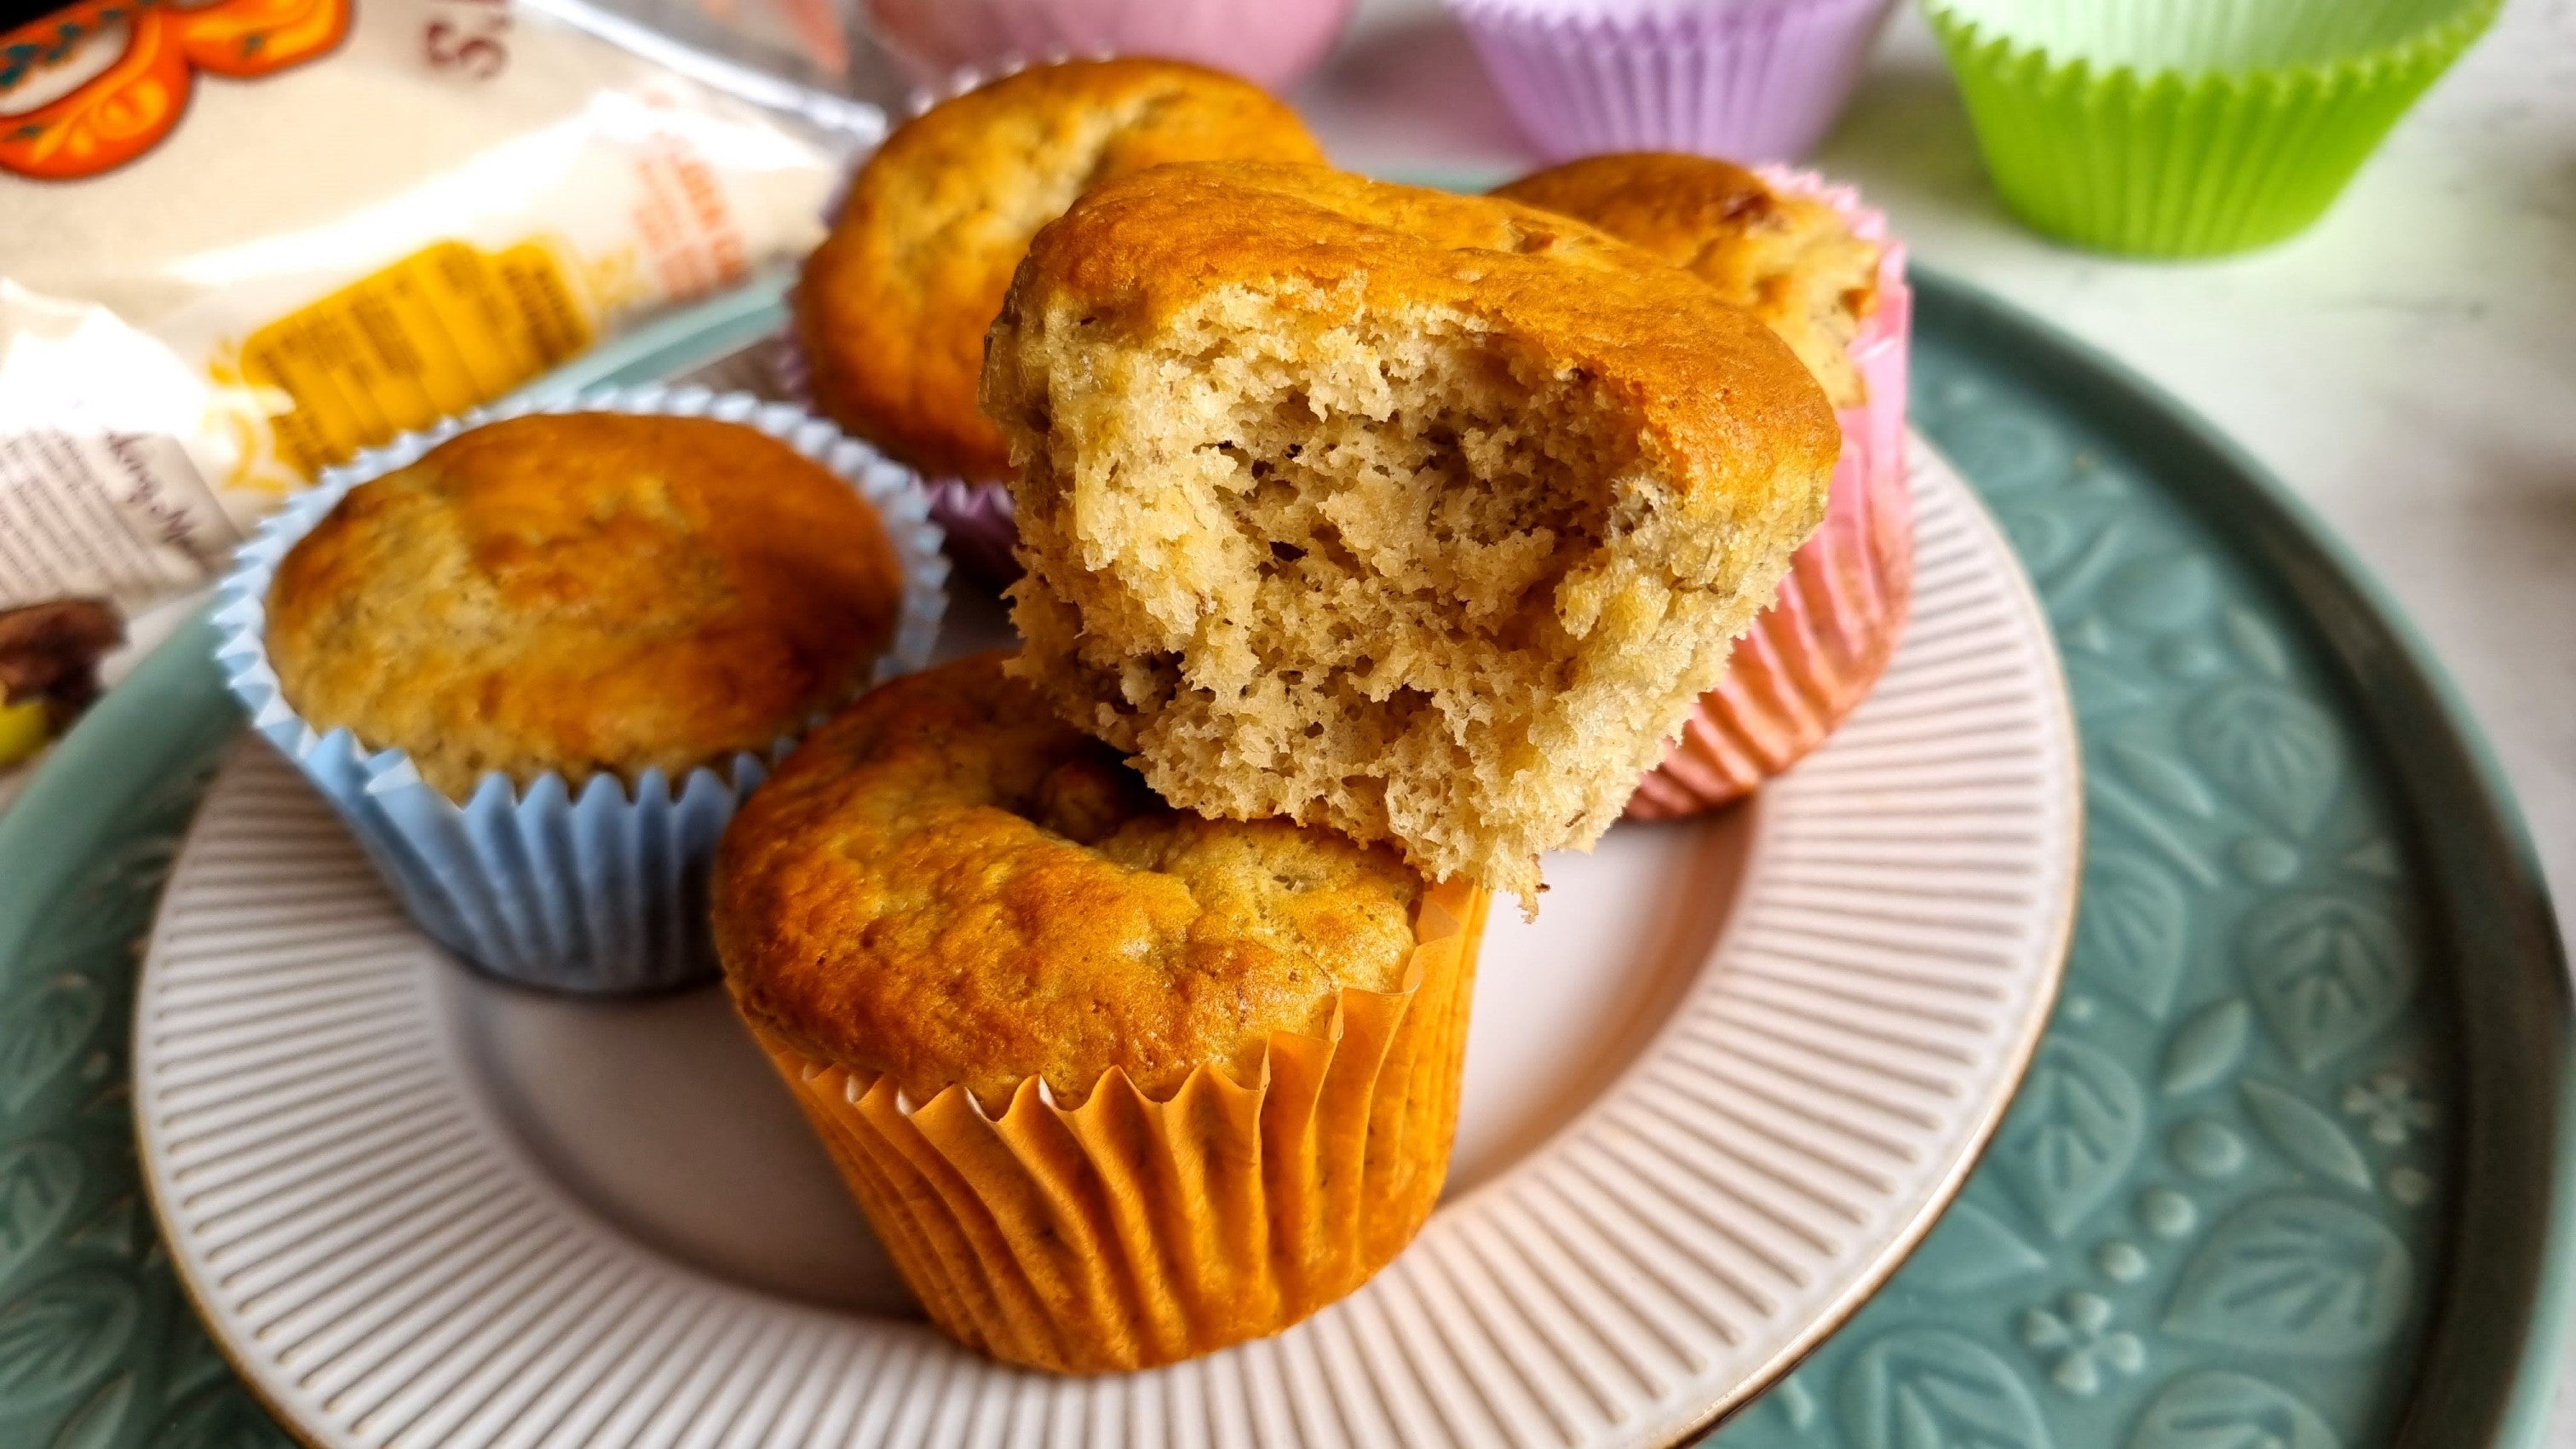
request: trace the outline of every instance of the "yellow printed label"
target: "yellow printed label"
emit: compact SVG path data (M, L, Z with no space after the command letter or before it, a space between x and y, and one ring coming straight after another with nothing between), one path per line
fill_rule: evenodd
M272 420L283 459L308 477L370 446L498 397L577 353L591 342L591 328L562 269L548 249L530 241L494 254L452 240L433 245L259 329L240 348L240 369L245 381L282 390L294 402L293 410Z
M42 699L32 699L18 704L0 703L0 769L5 769L33 756L42 749L50 737L49 713Z

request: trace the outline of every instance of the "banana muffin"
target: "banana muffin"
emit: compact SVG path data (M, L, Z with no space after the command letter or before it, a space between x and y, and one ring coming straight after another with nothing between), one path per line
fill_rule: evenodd
M347 727L368 750L404 749L426 783L460 803L493 773L521 784L559 773L576 792L594 774L679 776L769 746L864 687L899 622L904 578L896 550L876 511L848 482L757 429L709 419L608 413L526 415L477 427L436 446L413 464L356 487L284 555L267 592L267 650L285 700L319 733Z
M1064 717L1137 757L1148 784L1173 804L1227 818L1289 817L1396 844L1427 878L1466 878L1534 900L1541 851L1589 845L1613 821L1820 517L1841 436L1829 401L1797 358L1769 329L1695 279L1581 223L1508 201L1386 185L1312 166L1227 162L1157 168L1092 190L1033 243L993 332L984 402L1012 441L1025 578L1011 594L1026 650L1019 667Z
M1277 1330L1355 1287L1408 1241L1436 1198L1449 1150L1481 892L1430 888L1391 851L1284 821L1212 821L1164 805L1112 750L1062 723L987 653L885 684L815 732L735 817L712 882L715 941L734 998L932 1317L963 1341L1013 1361L1070 1372L1146 1367Z
M985 336L1029 239L1091 185L1165 162L1227 158L1321 161L1322 153L1291 109L1246 80L1183 62L1130 58L1069 61L1026 69L936 106L896 130L859 170L829 238L808 260L794 296L795 321L818 409L928 474L992 481L1006 474L1009 456L1000 436L976 405Z
M1880 246L1855 234L1847 219L1827 201L1774 187L1754 172L1725 161L1696 155L1641 152L1591 156L1537 172L1498 189L1492 194L1586 221L1704 280L1729 300L1752 311L1785 340L1823 385L1837 408L1857 407L1867 400L1866 384L1851 360L1851 344L1879 303Z

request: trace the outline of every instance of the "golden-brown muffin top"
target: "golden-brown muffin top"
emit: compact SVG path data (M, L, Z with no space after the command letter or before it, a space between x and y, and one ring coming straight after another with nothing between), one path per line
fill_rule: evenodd
M1283 821L1215 822L1163 806L1113 751L1059 722L1028 687L1006 678L999 653L975 656L883 685L814 733L737 815L720 848L713 886L715 940L736 1000L755 1021L824 1059L891 1074L917 1102L960 1083L997 1108L1021 1080L1036 1074L1066 1100L1084 1095L1113 1066L1159 1099L1204 1063L1251 1083L1272 1033L1323 1033L1341 989L1394 990L1409 963L1422 881L1388 852Z
M656 766L671 778L769 745L861 687L899 620L902 584L899 558L875 510L843 479L755 428L705 419L580 413L533 415L486 424L440 444L412 465L356 487L281 560L268 595L267 649L287 702L319 731L347 726L368 749L404 748L428 783L461 802L488 771L525 783L552 770L577 789L594 772L631 779Z
M820 409L929 473L997 480L1009 470L1007 450L994 426L976 410L986 333L1031 237L1091 185L1165 162L1233 157L1320 162L1323 154L1291 109L1254 85L1224 73L1181 62L1131 58L1070 61L1023 70L943 103L897 129L860 169L830 237L808 260L794 298L798 327Z
M992 335L985 403L1014 442L1022 579L1013 596L1028 677L1068 719L1131 752L1163 798L1213 816L1289 815L1402 845L1424 875L1536 893L1540 852L1587 844L1609 824L1819 518L1842 435L1823 391L1778 336L1698 280L1582 223L1503 200L1389 186L1312 166L1221 161L1161 167L1095 188L1034 241Z
M1855 234L1840 213L1823 201L1780 191L1749 170L1714 158L1672 153L1621 153L1584 158L1529 175L1492 193L1588 222L1702 278L1735 304L1748 308L1788 342L1840 408L1866 402L1865 384L1849 358L1850 343L1877 305L1881 248Z
M1608 379L1641 416L1648 445L1672 468L1684 507L1724 513L1719 496L1771 487L1785 460L1836 455L1841 430L1814 379L1772 332L1699 281L1584 223L1512 201L1382 183L1316 165L1218 160L1157 168L1097 187L1032 242L996 332L1076 328L1105 342L1150 339L1172 319L1224 293L1302 285L1347 307L1435 312L1509 333L1530 351L1529 365ZM1043 406L1043 380L1025 375L1017 358L997 354L986 376L986 407L996 415ZM1808 517L1821 511L1821 488L1809 499L1744 498L1754 512Z

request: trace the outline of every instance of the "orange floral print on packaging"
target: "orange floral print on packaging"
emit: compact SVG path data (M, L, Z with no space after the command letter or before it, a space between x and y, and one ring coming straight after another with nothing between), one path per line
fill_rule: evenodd
M122 52L105 70L46 104L0 123L0 168L34 179L66 180L94 176L122 165L153 149L180 122L199 71L239 80L264 77L330 53L347 34L352 0L227 0L197 8L182 8L157 0L85 0L0 38L0 70L68 60L87 38L122 27L126 37Z

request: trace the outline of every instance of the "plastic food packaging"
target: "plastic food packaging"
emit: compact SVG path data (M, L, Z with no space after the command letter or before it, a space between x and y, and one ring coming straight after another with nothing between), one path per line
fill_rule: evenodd
M98 665L101 655L123 642L123 627L112 610L97 600L67 599L0 611L0 770L35 754L70 719L91 702L100 689Z
M498 398L637 320L800 255L819 240L824 202L852 154L883 128L874 110L775 82L772 95L813 97L794 109L755 103L568 21L555 7L468 0L220 0L195 6L86 0L0 37L0 363L0 610L67 598L99 598L129 612L207 581L255 522L321 472L372 446Z

